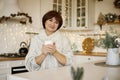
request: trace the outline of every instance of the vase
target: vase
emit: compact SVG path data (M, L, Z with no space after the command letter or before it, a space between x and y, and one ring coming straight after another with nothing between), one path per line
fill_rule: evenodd
M119 53L119 49L117 48L108 48L107 52L106 63L108 65L120 65L120 60Z

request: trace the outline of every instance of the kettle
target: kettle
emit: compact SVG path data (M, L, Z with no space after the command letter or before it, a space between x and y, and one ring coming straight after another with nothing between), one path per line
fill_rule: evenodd
M28 52L28 50L26 42L21 42L20 45L21 48L19 50L20 55L22 56L26 56L26 55Z

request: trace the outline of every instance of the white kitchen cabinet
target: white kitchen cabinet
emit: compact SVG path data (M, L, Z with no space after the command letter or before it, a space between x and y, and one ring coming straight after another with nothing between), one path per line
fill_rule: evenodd
M75 28L73 29L81 29L92 28L94 25L94 20L95 22L94 18L95 19L94 15L95 17L95 0L75 0L73 4L72 13L73 11L72 24L74 25L71 25Z
M11 68L13 67L20 66L24 66L25 64L24 65L24 60L16 60L14 61L1 61L0 64L0 80L7 80L7 75L10 74L11 74Z
M15 61L11 61L11 67L22 66L24 66L25 65L24 60L17 60Z
M87 20L88 22L87 17L88 19L88 13L87 15L88 11L88 0L76 0L75 4L77 5L74 6L76 11L75 15L76 17L75 22L76 20L76 26L79 27L83 27L83 28L87 26Z
M61 14L63 18L63 25L62 29L72 30L76 29L74 30L81 29L85 29L89 27L93 27L94 26L95 10L94 12L95 8L95 0L41 0L40 9L41 19L43 15L50 10L56 10L60 12L61 12Z
M0 62L0 80L7 80L7 74L10 74L11 70L10 72L10 66L9 62Z
M100 60L105 60L105 57L99 56L85 56L79 55L75 55L73 58L73 64L79 64L89 62Z
M43 16L43 15L50 10L55 10L61 13L63 20L63 28L65 28L69 26L69 27L73 24L71 23L72 19L72 0L41 0L40 3L41 3L40 6L40 10L41 20Z

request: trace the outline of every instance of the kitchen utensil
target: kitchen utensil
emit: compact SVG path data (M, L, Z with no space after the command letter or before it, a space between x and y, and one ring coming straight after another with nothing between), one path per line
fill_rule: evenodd
M28 52L28 47L26 43L27 42L21 42L20 45L21 49L20 47L19 52L21 55L26 55Z

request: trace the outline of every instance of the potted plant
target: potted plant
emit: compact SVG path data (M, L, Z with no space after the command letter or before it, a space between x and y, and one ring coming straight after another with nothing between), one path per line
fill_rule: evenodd
M109 31L106 31L105 36L105 37L100 39L99 44L99 46L101 46L107 49L107 53L106 64L109 65L120 65L119 51L119 49L118 49L120 46L120 34L117 33L117 31L115 31L111 26Z

